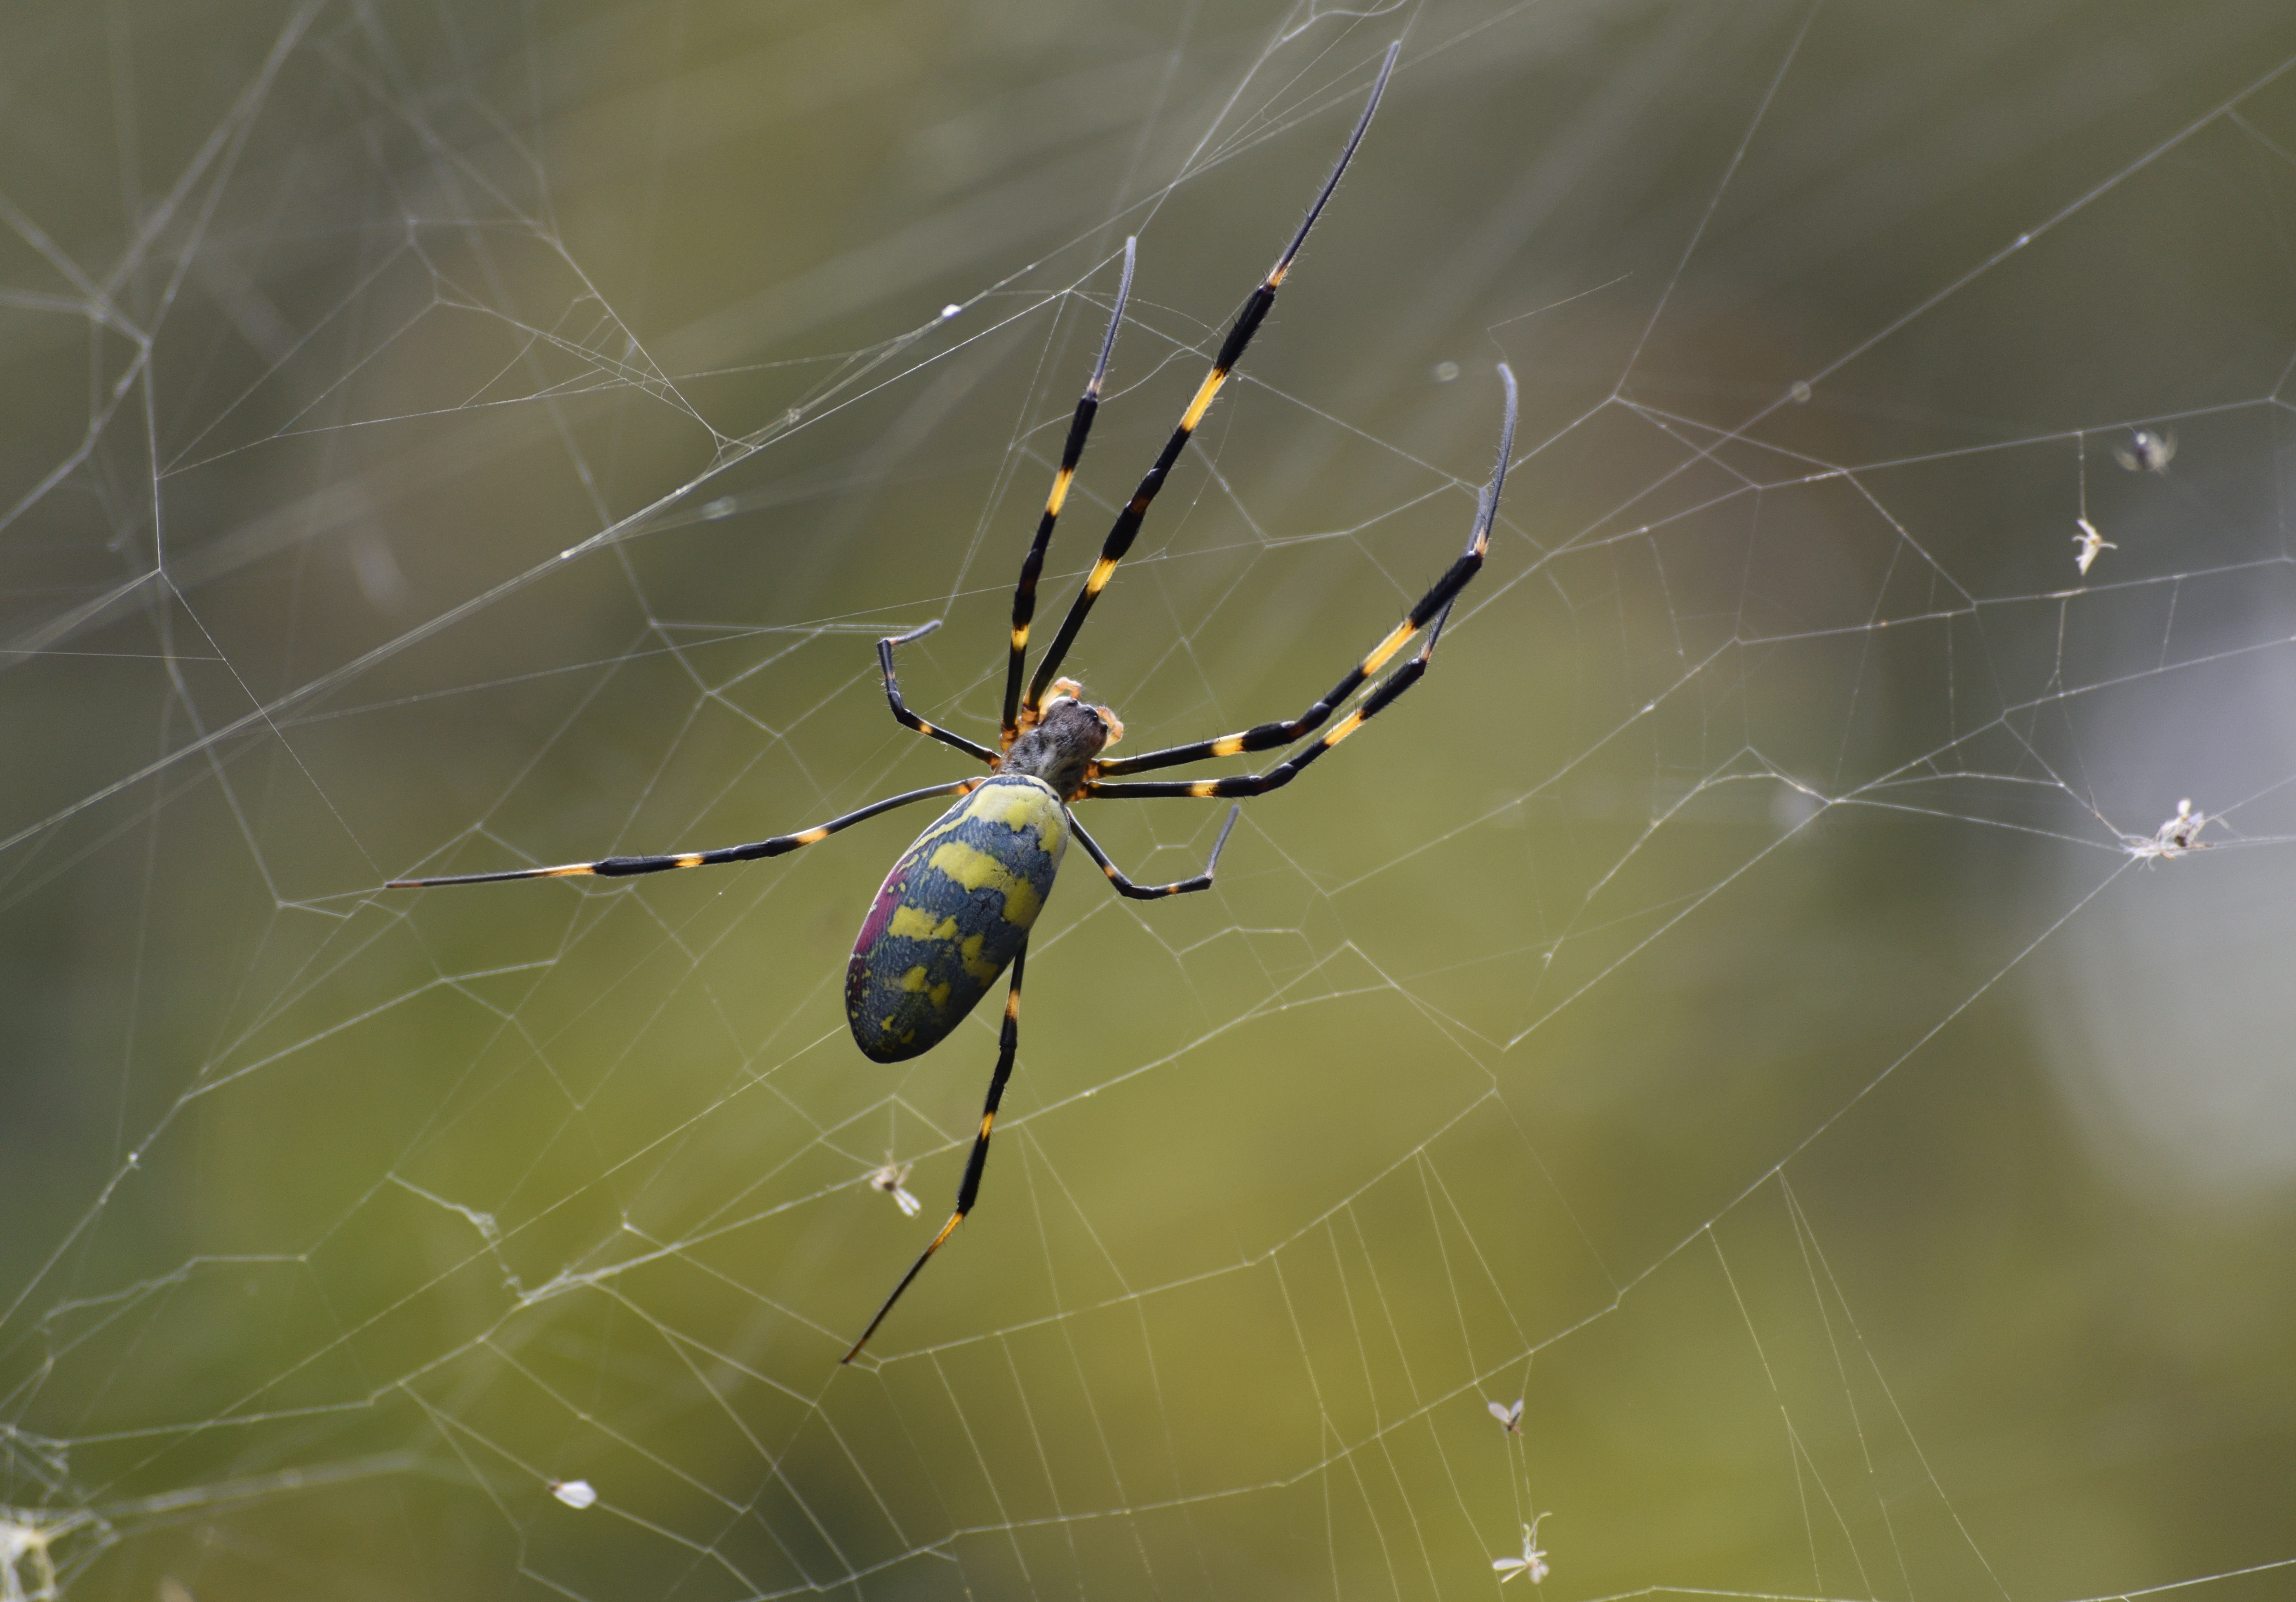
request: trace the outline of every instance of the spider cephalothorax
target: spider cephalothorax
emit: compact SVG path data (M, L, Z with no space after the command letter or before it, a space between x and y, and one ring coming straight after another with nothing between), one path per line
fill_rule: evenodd
M1390 47L1365 108L1336 167L1275 266L1245 302L1174 432L1117 519L1031 679L1025 670L1037 587L1053 532L1086 444L1132 281L1135 241L1127 240L1124 269L1095 370L1075 412L1060 465L1015 588L1003 712L996 749L932 724L906 707L896 677L894 650L939 627L938 620L877 643L886 697L900 723L987 765L990 775L937 783L879 800L797 833L723 848L392 882L393 888L537 878L619 877L776 857L890 810L938 796L959 798L895 863L865 918L849 964L846 999L850 1032L865 1055L887 1063L917 1056L948 1036L1008 968L1011 973L996 1066L953 1212L844 1357L851 1361L920 1270L975 1204L994 1124L1015 1058L1027 943L1071 835L1123 896L1146 900L1205 890L1241 808L1232 807L1199 875L1167 884L1138 885L1122 872L1077 820L1069 804L1091 799L1253 797L1280 788L1404 693L1423 674L1453 604L1482 565L1510 454L1516 414L1515 380L1499 365L1506 398L1497 465L1481 495L1466 549L1390 631L1326 693L1298 715L1204 740L1102 760L1123 730L1108 708L1086 704L1076 682L1053 676L1134 540L1159 490L1267 314L1291 266L1365 134L1401 46ZM1262 772L1125 783L1118 777L1295 745L1369 684L1367 693L1327 731ZM1380 682L1370 681L1423 631L1422 648Z
M1000 773L1031 775L1045 781L1063 800L1081 799L1099 752L1122 737L1122 725L1107 707L1087 705L1081 698L1081 685L1064 678L1052 685L1054 695L1020 732L998 765Z

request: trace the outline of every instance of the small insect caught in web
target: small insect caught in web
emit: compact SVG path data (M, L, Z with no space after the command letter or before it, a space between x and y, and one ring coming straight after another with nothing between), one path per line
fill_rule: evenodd
M2081 532L2071 537L2077 547L2076 560L2079 572L2085 576L2101 551L2119 549L2114 543L2104 540L2101 534L2085 516L2076 519Z
M1511 1406L1496 1402L1487 1402L1487 1408L1490 1414L1501 1423L1508 1434L1520 1435L1524 1403L1522 1397L1518 1397Z
M2113 453L2116 460L2125 470L2132 472L2144 470L2164 475L2177 449L2177 443L2173 431L2140 428L2132 430L2125 443L2115 445Z
M1491 1567L1499 1573L1501 1584L1527 1573L1534 1585L1541 1584L1550 1573L1546 1552L1537 1545L1538 1526L1548 1514L1541 1513L1530 1523L1523 1525L1523 1548L1521 1557L1506 1557L1493 1560Z
M598 1498L595 1492L586 1480L577 1479L569 1481L549 1481L548 1488L554 1498L572 1508L586 1509L594 1505Z
M2123 846L2131 856L2144 861L2171 860L2191 852L2207 849L2209 844L2199 840L2199 834L2209 822L2221 821L2194 810L2189 798L2178 800L2176 814L2162 823L2153 836L2123 836Z
M922 1207L921 1200L904 1188L913 1165L893 1165L889 1153L887 1164L868 1175L865 1182L871 1187L891 1196L906 1217L915 1217Z

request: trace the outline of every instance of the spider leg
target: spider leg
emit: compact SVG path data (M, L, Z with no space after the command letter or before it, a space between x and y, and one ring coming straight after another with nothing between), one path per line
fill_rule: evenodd
M830 835L888 811L927 798L968 792L984 781L968 779L905 792L873 803L797 833L713 850L645 856L615 856L593 862L481 873L391 880L383 887L398 889L579 876L622 877L773 857L816 842Z
M1188 879L1156 886L1140 886L1123 873L1070 813L1070 822L1078 840L1120 895L1134 899L1154 899L1205 890L1211 886L1218 858L1242 812L1240 804L1232 808L1201 873Z
M1020 730L1020 704L1036 589L1053 529L1062 508L1097 411L1099 395L1130 290L1136 262L1136 239L1127 237L1123 272L1096 364L1075 410L1063 451L1031 546L1022 565L1013 600L1011 642L1001 728L1002 744L1008 749Z
M1352 694L1425 626L1439 630L1453 602L1482 566L1512 449L1517 413L1517 387L1512 372L1504 364L1497 368L1506 393L1497 465L1480 497L1477 515L1464 553L1387 635L1338 683L1296 718L1268 723L1215 739L1149 751L1128 757L1095 762L1095 777L1136 773L1213 757L1287 746L1322 725L1332 710ZM1193 789L1094 787L1089 794L1193 794ZM1409 685L1392 681L1373 698L1383 706ZM1404 669L1415 681L1433 647L1431 636L1414 667ZM1298 759L1300 765L1345 735L1337 732L1315 751ZM1375 708L1368 706L1355 717L1357 724Z
M1339 184L1370 123L1401 48L1399 42L1390 46L1366 104L1334 168L1281 257L1245 302L1174 432L1113 523L1097 559L1030 680L1024 704L1027 712L1037 708L1102 589L1130 547L1152 502L1177 459L1264 319L1308 234Z
M986 1099L978 1133L971 1151L952 1214L891 1291L858 1338L840 1360L840 1363L851 1363L936 1251L946 1242L972 1208L981 1186L993 1126L1017 1051L1018 1017L1026 956L1025 940L1014 957L1000 1038L999 1053Z
M893 658L894 648L927 635L941 627L941 620L934 619L908 633L879 640L878 651L886 694L894 716L905 726L955 748L994 767L999 760L996 753L964 737L930 723L907 708L898 689Z
M1113 799L1182 797L1219 798L1255 797L1283 787L1317 757L1344 740L1407 691L1424 674L1449 612L1447 605L1433 620L1423 648L1322 738L1264 774L1233 775L1218 779L1111 783L1087 780L1085 797Z

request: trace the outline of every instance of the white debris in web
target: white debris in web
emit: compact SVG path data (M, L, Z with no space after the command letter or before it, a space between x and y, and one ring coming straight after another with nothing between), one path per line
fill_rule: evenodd
M905 1189L905 1182L911 1170L912 1165L893 1165L889 1154L887 1164L869 1174L865 1181L870 1187L890 1195L898 1206L905 1216L914 1217L922 1208L922 1201Z
M1502 1584L1527 1573L1534 1585L1541 1584L1550 1573L1545 1551L1537 1545L1538 1525L1548 1514L1540 1513L1531 1522L1522 1526L1523 1535L1522 1553L1520 1557L1506 1557L1493 1560L1491 1567L1498 1573Z
M2177 443L2173 431L2137 428L2132 431L2126 444L2114 446L2114 457L2124 470L2129 471L2145 470L2164 475L2177 452Z
M578 1509L586 1509L594 1504L598 1495L586 1480L577 1479L569 1481L552 1481L548 1484L554 1497L569 1507Z
M2208 848L2198 838L2205 824L2216 821L2204 813L2194 811L2190 798L2179 799L2175 815L2163 822L2152 836L2122 836L2123 845L2131 856L2145 861L2174 859L2187 853Z
M54 1549L61 1541L84 1532L94 1537L94 1547L81 1546L71 1566L114 1540L114 1533L103 1520L88 1511L52 1511L0 1507L0 1602L54 1602L64 1595Z
M2081 532L2071 538L2078 548L2076 557L2078 570L2082 576L2086 576L2099 552L2103 550L2118 550L2117 544L2104 539L2093 524L2085 516L2076 519Z

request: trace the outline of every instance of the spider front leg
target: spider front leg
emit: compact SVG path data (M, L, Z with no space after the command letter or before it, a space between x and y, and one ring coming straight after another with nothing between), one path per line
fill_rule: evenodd
M1285 249L1259 285L1249 295L1220 345L1212 364L1163 448L1111 525L1101 552L1031 677L1020 710L1025 719L1041 707L1066 656L1095 601L1134 542L1150 508L1179 457L1266 317L1309 233L1341 180L1372 121L1400 52L1400 41L1389 48L1365 105L1334 168Z
M1409 690L1425 673L1450 611L1447 606L1433 618L1425 644L1411 660L1395 673L1325 735L1264 774L1245 774L1203 780L1108 783L1088 780L1085 793L1088 798L1127 799L1168 797L1224 798L1257 797L1288 784L1301 770L1345 739Z
M933 633L941 626L941 620L936 618L904 634L881 639L877 646L886 695L894 716L905 726L955 748L994 767L999 760L996 754L965 738L931 724L907 708L898 689L893 658L894 649Z
M999 1053L986 1099L982 1116L960 1186L953 1213L890 1293L857 1340L840 1360L840 1364L852 1362L918 1274L972 1210L980 1189L994 1124L1017 1053L1017 1023L1026 954L1025 940L1014 957L1000 1039Z
M1025 558L1013 593L1007 676L1001 723L1001 745L1008 750L1021 731L1021 698L1037 587L1054 527L1061 513L1096 415L1102 388L1128 298L1136 266L1136 238L1127 237L1123 271L1095 366L1073 413L1068 437L1031 546Z
M1250 729L1212 739L1095 763L1094 777L1112 777L1287 746L1321 726L1330 715L1430 623L1439 629L1450 607L1483 565L1512 449L1518 410L1517 385L1510 369L1503 363L1496 368L1505 390L1503 428L1496 464L1479 499L1478 512L1463 553L1406 614L1339 682L1296 718L1265 723ZM1194 794L1192 789L1133 788L1122 792L1097 789L1095 794ZM1423 671L1426 653L1423 652L1413 677Z
M1240 805L1233 806L1201 873L1192 879L1155 886L1140 886L1122 872L1070 813L1069 821L1077 838L1121 895L1136 899L1153 899L1204 890L1211 887L1218 860L1242 811Z

